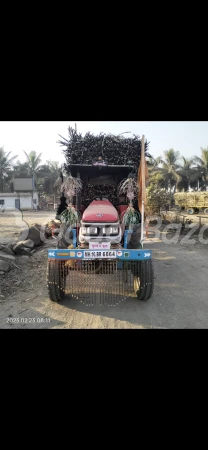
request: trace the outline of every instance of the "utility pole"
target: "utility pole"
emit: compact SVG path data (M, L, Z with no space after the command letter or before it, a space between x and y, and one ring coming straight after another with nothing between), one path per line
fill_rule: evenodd
M142 247L143 249L144 231L144 209L146 196L145 185L145 143L145 137L146 136L142 135L141 150L141 157L140 161L141 167L141 175L142 183L140 187L142 191L141 194L142 203L141 220L141 241Z

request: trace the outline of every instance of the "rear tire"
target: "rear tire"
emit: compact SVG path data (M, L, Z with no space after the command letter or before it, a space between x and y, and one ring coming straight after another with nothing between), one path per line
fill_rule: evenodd
M188 208L187 211L188 214L190 215L194 214L194 208Z
M148 260L144 261L141 261L140 265L139 266L138 275L134 275L134 289L137 296L139 300L146 301L150 298L151 298L153 292L154 286L154 273L152 260Z
M66 280L67 273L67 269L65 266L65 261L58 261L50 260L48 261L47 272L47 282L48 292L50 300L56 302L60 302L63 298L65 294Z
M205 214L208 214L208 208L205 208L204 211Z

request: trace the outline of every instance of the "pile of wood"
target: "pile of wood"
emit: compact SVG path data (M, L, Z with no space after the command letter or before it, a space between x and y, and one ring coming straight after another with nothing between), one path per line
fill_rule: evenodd
M67 173L71 164L94 164L100 155L107 165L134 165L138 167L140 163L141 147L141 137L134 135L131 137L125 137L121 134L117 136L110 134L104 134L102 133L96 136L88 132L83 136L75 131L72 127L68 127L69 136L68 140L62 137L58 142L61 146L65 147L63 150L66 160L64 167ZM147 153L148 145L149 143L145 142L145 150L146 156L151 156Z

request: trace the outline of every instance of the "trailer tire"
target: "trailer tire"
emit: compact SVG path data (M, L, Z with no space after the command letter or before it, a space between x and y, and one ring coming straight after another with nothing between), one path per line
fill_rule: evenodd
M204 211L205 214L208 214L208 208L205 208Z
M66 280L66 271L65 262L49 260L48 262L47 269L47 282L48 292L50 300L56 302L60 302L63 298L65 294Z
M188 214L190 215L194 214L194 208L188 208L187 211Z
M139 300L146 301L150 298L151 298L153 292L154 286L154 273L152 260L147 260L145 261L141 261L139 268L138 274L134 276L134 289L137 296Z

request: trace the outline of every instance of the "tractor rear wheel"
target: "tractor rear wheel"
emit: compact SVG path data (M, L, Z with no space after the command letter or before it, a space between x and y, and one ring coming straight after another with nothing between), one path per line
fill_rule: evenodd
M63 298L65 294L66 280L67 273L67 269L65 266L65 261L58 261L50 260L48 261L47 272L47 282L48 292L50 300L54 301L55 302L60 302Z
M134 276L134 287L135 293L136 293L139 300L146 301L152 296L154 285L154 273L152 260L147 260L145 261L141 261L140 265L139 266L138 274Z

